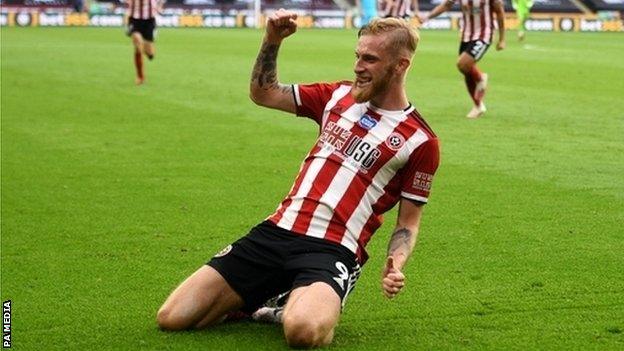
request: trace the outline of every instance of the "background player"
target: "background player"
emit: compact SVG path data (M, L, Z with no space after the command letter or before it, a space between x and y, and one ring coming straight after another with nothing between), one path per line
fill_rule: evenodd
M145 80L142 55L146 55L150 61L154 58L155 52L154 40L156 29L156 15L162 11L162 2L159 0L128 0L128 7L127 11L128 19L128 25L127 34L131 37L134 47L134 62L136 70L136 78L135 83L139 85L143 84Z
M519 41L523 41L525 36L526 26L526 22L529 17L531 7L533 6L533 0L512 0L512 5L516 13L519 22L518 37Z
M413 17L418 13L418 0L379 0L379 13L380 17L386 18L393 17L398 18L402 18L408 20Z
M250 97L257 104L310 118L320 125L320 135L305 158L291 190L274 214L244 237L226 248L188 278L170 295L158 312L158 323L165 331L208 327L223 320L229 312L240 310L253 312L269 298L283 292L290 291L283 313L282 322L287 343L294 347L314 347L330 344L344 303L357 280L361 266L368 257L364 247L381 224L381 215L399 203L397 222L388 247L386 264L382 276L382 290L388 298L394 297L404 287L405 277L401 271L414 247L424 204L428 199L431 183L439 161L438 140L407 98L404 81L418 42L417 32L405 21L397 19L376 19L360 31L356 51L355 82L283 85L277 79L277 55L282 41L296 31L296 14L280 9L269 18L264 39L254 67L250 85Z
M496 18L499 34L496 48L501 51L505 46L504 6L501 0L459 0L462 13L462 19L460 28L461 36L461 41L457 66L460 71L465 77L465 81L469 94L475 104L466 117L471 118L478 118L486 112L486 107L483 101L488 82L488 75L479 71L476 64L483 56L491 44L494 30L494 13ZM456 0L448 0L435 7L428 16L419 19L422 23L451 9Z
M360 14L360 27L367 25L373 18L377 17L377 0L356 0L356 6Z

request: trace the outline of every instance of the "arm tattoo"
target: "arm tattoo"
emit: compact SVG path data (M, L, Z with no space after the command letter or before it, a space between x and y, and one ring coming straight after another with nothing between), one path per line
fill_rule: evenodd
M390 240L388 247L388 256L393 255L394 252L403 247L408 255L411 251L411 245L410 245L413 234L409 229L405 228L401 228L394 231Z
M279 45L273 44L263 43L255 63L252 75L252 79L251 81L252 85L257 84L257 86L265 90L271 90L280 88L277 81L276 62Z

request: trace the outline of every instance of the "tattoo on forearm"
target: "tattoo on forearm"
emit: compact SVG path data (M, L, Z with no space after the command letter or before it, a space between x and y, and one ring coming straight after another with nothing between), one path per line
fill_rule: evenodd
M266 90L278 88L276 68L276 62L279 45L263 43L254 66L252 77L252 84L256 84L261 88Z
M406 249L406 253L409 253L411 250L411 245L410 245L413 234L409 229L405 228L401 228L396 230L395 230L392 236L388 246L388 255L392 255L396 250L403 247Z

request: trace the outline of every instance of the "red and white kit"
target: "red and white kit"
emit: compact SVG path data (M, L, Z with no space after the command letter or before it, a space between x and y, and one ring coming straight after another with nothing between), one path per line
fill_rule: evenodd
M412 0L386 0L380 2L379 16L382 17L408 18L414 16L414 13L412 12L411 5Z
M481 40L488 44L491 43L494 30L494 17L492 3L500 0L460 0L460 4L462 13L462 20L460 24L461 42L467 42L477 40ZM455 0L450 1L455 2Z
M382 224L382 214L390 209L403 197L423 203L427 202L433 177L439 162L439 152L438 139L412 105L403 111L388 111L377 108L368 103L357 104L350 93L351 81L329 84L293 85L297 107L297 115L311 118L320 125L320 134L314 146L302 163L300 171L290 192L277 209L268 219L280 227L299 234L323 239L343 245L356 254L360 263L364 263L368 256L364 249L373 234Z
M138 19L148 19L155 18L157 14L158 8L158 0L130 0L129 3L128 13L131 18Z

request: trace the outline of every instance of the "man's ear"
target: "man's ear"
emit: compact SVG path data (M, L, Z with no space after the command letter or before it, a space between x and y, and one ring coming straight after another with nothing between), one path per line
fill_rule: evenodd
M411 60L407 58L403 57L399 58L397 63L395 67L396 67L397 72L404 72L408 70L411 64Z

